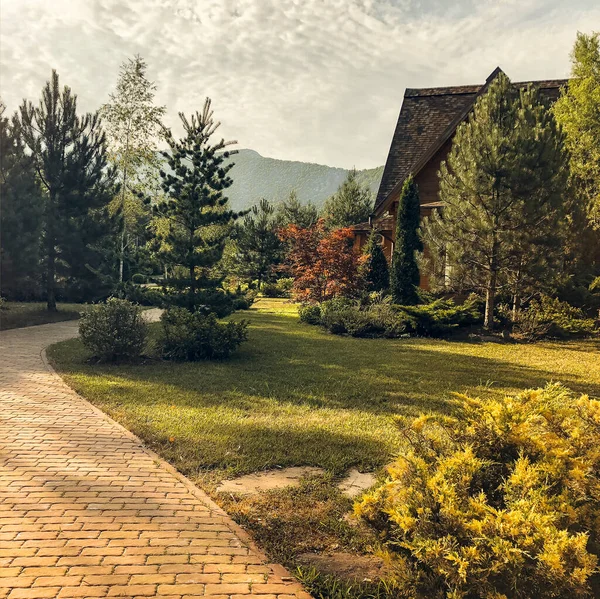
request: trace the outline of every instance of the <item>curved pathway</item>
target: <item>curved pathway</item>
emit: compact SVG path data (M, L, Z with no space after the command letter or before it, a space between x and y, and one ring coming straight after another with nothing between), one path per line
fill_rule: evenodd
M76 394L46 364L42 351L48 345L77 335L77 323L72 321L0 332L0 597L17 598L112 597L203 597L241 599L306 599L310 597L282 566L270 565L246 535L215 503L172 467L142 445L141 441Z

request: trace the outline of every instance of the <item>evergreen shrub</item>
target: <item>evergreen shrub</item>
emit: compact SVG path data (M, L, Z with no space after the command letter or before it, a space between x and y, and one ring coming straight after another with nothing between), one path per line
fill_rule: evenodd
M298 311L300 319L302 322L313 325L317 325L321 324L321 307L317 304L304 304L298 307Z
M147 278L144 274L140 273L136 273L132 275L131 279L132 283L140 285L146 283Z
M98 360L106 362L120 362L139 358L144 348L147 336L148 328L140 307L127 300L111 297L104 303L95 305L86 312L82 313L79 323L79 333L83 344Z
M585 317L583 311L555 298L543 296L538 300L532 300L527 308L520 311L513 330L528 340L533 341L544 338L564 339L591 336L600 332L599 323L593 319Z
M158 343L164 358L172 360L195 361L206 359L226 359L247 337L248 322L244 321L220 323L214 313L205 314L198 310L192 312L183 308L171 307L163 312L161 319L162 329Z
M264 297L273 298L286 298L290 297L294 280L293 278L282 278L273 283L266 283L262 286L261 291Z
M398 581L406 587L408 596L435 599L529 599L536 597L561 599L598 596L598 555L600 551L600 402L584 395L578 397L559 384L550 384L543 389L529 390L514 397L486 401L457 394L453 416L422 415L414 420L401 416L397 421L408 450L387 468L388 479L354 505L356 514L380 532Z

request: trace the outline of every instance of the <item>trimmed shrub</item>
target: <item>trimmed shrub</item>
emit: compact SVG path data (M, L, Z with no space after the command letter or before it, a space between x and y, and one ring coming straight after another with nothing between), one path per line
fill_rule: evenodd
M408 452L388 467L388 480L355 505L355 512L379 531L398 576L412 596L436 599L529 599L533 597L564 598L591 596L598 583L597 569L600 535L600 402L584 396L577 397L562 386L555 384L502 400L480 400L457 394L455 417L423 415L413 420L398 418L403 438L407 440Z
M298 307L298 311L300 319L302 322L313 325L317 325L321 324L321 307L317 304L304 304Z
M146 283L147 279L146 275L145 275L141 273L136 273L132 275L131 279L132 283L140 285Z
M599 332L598 322L585 316L581 310L559 300L543 296L538 300L533 300L526 309L520 311L517 321L514 325L514 331L530 341L546 338L562 339L593 336Z
M164 359L176 360L195 361L206 359L226 359L247 337L247 321L219 323L214 313L205 314L200 311L191 312L183 308L171 307L161 315L162 332L158 342Z
M139 358L145 346L148 328L140 307L127 300L112 297L104 303L93 306L87 312L82 313L79 323L79 334L83 344L99 360L107 362L120 362Z

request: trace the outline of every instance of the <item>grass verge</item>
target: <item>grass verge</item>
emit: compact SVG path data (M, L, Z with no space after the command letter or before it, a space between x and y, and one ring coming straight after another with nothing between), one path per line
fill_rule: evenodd
M78 319L81 312L87 308L88 304L62 303L58 304L57 311L53 312L48 311L45 302L3 302L0 312L0 330L6 330L69 320Z

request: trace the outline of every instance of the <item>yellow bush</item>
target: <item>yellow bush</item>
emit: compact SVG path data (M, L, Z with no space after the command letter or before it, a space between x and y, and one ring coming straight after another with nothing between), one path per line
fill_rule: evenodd
M411 449L388 468L388 480L354 506L357 514L379 530L392 562L396 562L399 581L411 587L412 595L438 599L514 599L587 597L598 591L597 568L600 538L600 402L584 396L578 398L558 383L499 401L484 401L457 394L454 417L422 416L415 420L397 419L401 432Z

